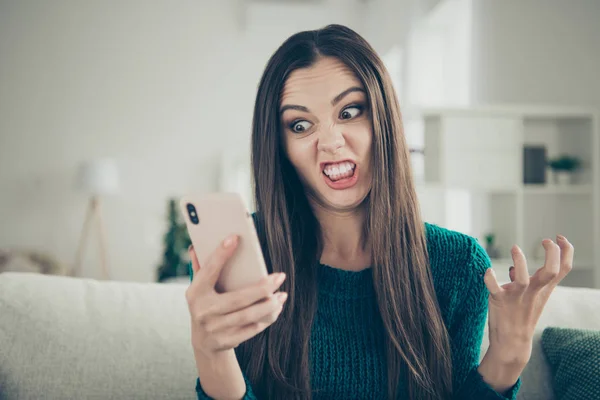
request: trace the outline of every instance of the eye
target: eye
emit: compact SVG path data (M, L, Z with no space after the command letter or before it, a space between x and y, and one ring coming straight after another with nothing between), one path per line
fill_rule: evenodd
M301 133L306 131L312 127L311 123L305 120L300 120L302 121L297 121L292 123L290 127L291 130L296 133Z
M362 113L363 109L361 106L356 105L345 108L340 114L340 118L343 119L350 119L354 118L358 116Z

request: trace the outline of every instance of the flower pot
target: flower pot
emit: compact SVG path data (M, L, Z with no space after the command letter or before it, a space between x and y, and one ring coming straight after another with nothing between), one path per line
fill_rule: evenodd
M572 183L572 174L568 171L554 171L554 180L556 184L561 185L568 185Z

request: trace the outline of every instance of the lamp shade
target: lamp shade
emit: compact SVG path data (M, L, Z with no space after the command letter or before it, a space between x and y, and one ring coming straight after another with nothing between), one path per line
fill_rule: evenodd
M112 159L98 159L82 163L79 167L76 183L78 189L93 195L103 195L116 193L119 189L119 173L117 163Z

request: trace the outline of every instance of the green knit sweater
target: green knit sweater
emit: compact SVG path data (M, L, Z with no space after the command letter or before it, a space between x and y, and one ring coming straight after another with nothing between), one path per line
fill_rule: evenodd
M313 390L313 399L385 399L387 395L387 381L383 339L385 332L378 314L371 269L353 272L320 265L318 272L318 305L313 324L310 349L311 383ZM477 370L487 310L488 292L483 280L484 271L490 267L490 261L486 253L474 238L426 223L426 232L431 271L443 319L449 333L452 351L454 399L474 400L515 399L521 382L520 378L505 396L500 395L484 382ZM196 385L197 399L210 399L203 391L198 378ZM256 399L250 383L246 379L247 389L244 400Z

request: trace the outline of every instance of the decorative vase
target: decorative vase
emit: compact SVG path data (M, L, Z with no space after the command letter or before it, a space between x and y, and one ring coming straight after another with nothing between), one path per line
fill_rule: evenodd
M561 185L567 185L571 184L572 178L572 174L568 171L555 171L554 174L554 180L556 184Z
M500 253L498 248L497 248L492 244L487 244L485 249L490 259L495 259L499 258Z

